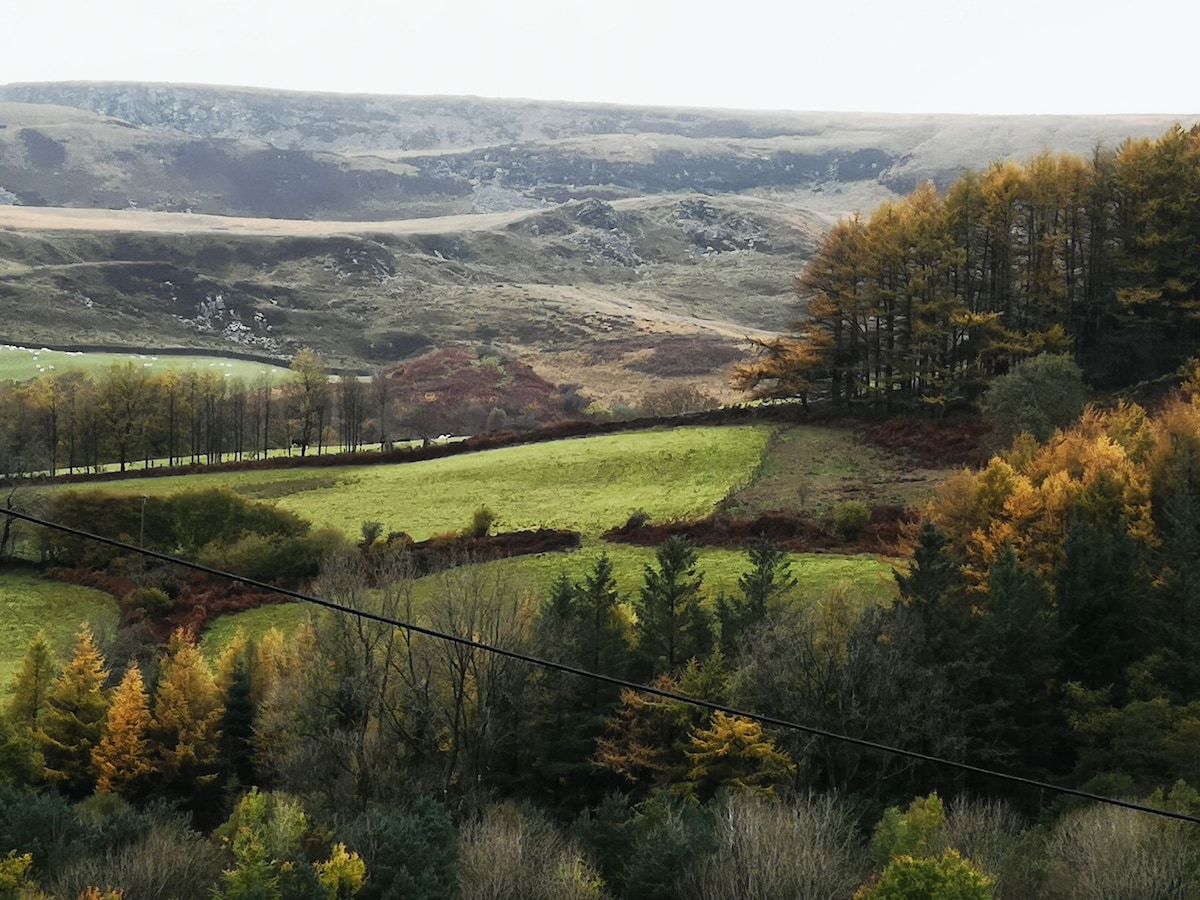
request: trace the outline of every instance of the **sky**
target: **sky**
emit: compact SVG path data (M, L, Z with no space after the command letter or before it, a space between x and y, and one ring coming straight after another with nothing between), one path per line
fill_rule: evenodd
M1010 0L915 0L903 4L878 0L746 0L722 3L673 0L510 0L506 4L479 0L324 0L5 0L0 20L0 83L67 80L181 82L340 92L465 95L723 108L998 114L1200 113L1200 56L1195 47L1200 5L1184 0Z

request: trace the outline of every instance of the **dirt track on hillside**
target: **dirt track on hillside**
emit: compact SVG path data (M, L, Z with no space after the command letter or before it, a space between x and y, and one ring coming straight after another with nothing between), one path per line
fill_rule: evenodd
M186 234L195 233L277 237L320 237L351 234L434 234L498 228L540 213L537 209L491 214L464 215L369 222L273 219L146 211L142 210L78 209L55 207L0 206L0 228L21 231L121 231L166 234Z

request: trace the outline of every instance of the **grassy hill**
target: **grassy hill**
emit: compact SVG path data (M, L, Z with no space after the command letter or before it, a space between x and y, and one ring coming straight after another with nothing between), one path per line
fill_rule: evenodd
M87 622L101 642L111 637L116 627L118 618L117 603L112 597L98 590L44 579L29 571L2 571L0 575L0 689L6 687L17 672L30 640L40 631L44 631L52 648L58 653L60 661L69 652L73 638L82 623Z

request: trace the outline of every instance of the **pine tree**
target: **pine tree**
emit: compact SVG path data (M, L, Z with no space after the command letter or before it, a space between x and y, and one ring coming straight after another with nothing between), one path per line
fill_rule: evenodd
M152 722L148 698L140 668L136 662L129 667L113 695L107 714L105 733L92 751L92 761L96 776L96 789L98 793L117 793L129 799L136 796L145 779L153 770L149 749L148 733Z
M992 760L1020 763L1022 770L1050 764L1064 726L1059 709L1049 694L1058 666L1055 616L1048 589L1036 572L1020 563L1010 545L1005 545L988 573L986 605L971 634L971 649L980 667L982 676L965 701L977 721L967 729L984 745L980 750Z
M0 716L0 785L9 784L19 787L35 784L42 769L41 760L36 751L35 743L30 732L22 726L12 724L7 718Z
M21 668L9 689L12 695L7 708L7 714L11 722L32 732L36 730L46 709L48 699L57 671L45 633L40 631L31 641L24 656Z
M901 598L894 610L895 615L909 615L920 625L926 645L923 662L941 665L962 656L962 635L968 627L971 614L969 604L964 595L961 568L950 552L950 540L927 519L918 532L912 563L907 573L894 572Z
M701 590L703 579L696 571L697 553L682 537L670 536L657 551L657 568L647 565L645 569L645 582L636 605L638 649L651 676L675 670L690 658L704 656L710 651L712 640L711 626L708 615L701 605Z
M621 706L607 724L605 734L597 743L595 762L598 767L621 776L630 786L636 795L645 796L651 789L669 782L673 774L682 771L682 762L677 745L686 732L679 703L633 690L624 690L621 696ZM669 674L663 674L652 683L655 688L668 691L679 691L679 682Z
M765 619L771 602L778 594L795 586L796 582L790 571L790 565L786 553L765 539L755 540L749 550L749 560L752 568L740 577L738 583L742 596L732 598L722 595L717 598L716 613L720 626L721 650L727 654L735 654L739 640L746 632Z
M572 815L620 785L615 779L598 776L589 758L619 700L618 687L570 677L557 673L542 673L534 680L523 724L522 753L530 763L521 767L549 806L562 813ZM536 653L573 665L617 677L625 677L631 658L611 563L605 552L578 585L563 575L553 585L549 601L542 607L534 626Z
M772 793L774 785L786 782L795 771L795 765L787 754L775 747L774 740L764 734L761 725L754 720L732 716L719 711L713 714L709 727L694 730L690 736L690 748L686 754L691 765L688 773L687 790L691 796L706 800L718 787Z
M1143 631L1143 587L1138 580L1139 554L1122 515L1110 522L1087 522L1077 518L1068 528L1063 548L1063 560L1056 574L1055 596L1063 680L1078 681L1090 689L1113 688L1115 702L1123 701L1126 682L1126 669L1136 658Z
M96 645L90 630L85 623L78 634L72 657L52 685L42 720L35 734L44 757L44 777L70 797L80 798L91 792L95 783L91 761L92 749L98 745L104 730L109 702L104 686L108 674L103 657Z
M254 783L254 755L252 743L257 710L254 694L254 667L255 652L240 629L217 657L216 685L223 699L223 711L220 723L219 754L224 777L244 786Z

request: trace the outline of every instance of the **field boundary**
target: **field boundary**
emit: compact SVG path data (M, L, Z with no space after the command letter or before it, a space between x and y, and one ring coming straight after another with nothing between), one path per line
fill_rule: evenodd
M192 357L207 356L257 363L283 369L289 368L290 359L241 351L202 347L151 347L142 345L84 344L64 344L12 339L0 335L0 345L28 350L44 349L49 351L72 353L102 353ZM370 375L366 370L326 366L328 372L337 375Z
M645 417L620 422L568 421L525 432L495 432L447 442L380 451L372 450L234 460L218 463L191 463L180 466L107 472L28 476L10 481L34 485L101 483L110 481L243 471L397 464L437 459L501 448L569 439L675 427L703 427L763 423L792 424L821 421L803 412L798 403L767 407L728 407L677 416Z

